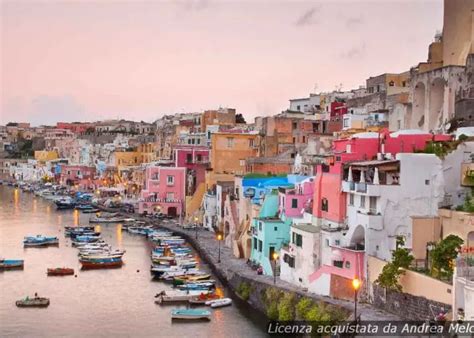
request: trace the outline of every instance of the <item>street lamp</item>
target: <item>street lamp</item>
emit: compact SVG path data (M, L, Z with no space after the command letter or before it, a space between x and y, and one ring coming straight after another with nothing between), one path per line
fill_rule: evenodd
M222 239L222 234L219 233L217 236L218 246L218 263L222 262L221 261L220 247L220 243Z
M352 286L354 290L354 316L356 323L357 321L357 301L358 291L361 285L361 281L357 278L354 278L352 281Z
M195 237L197 241L198 238L198 218L196 215L194 218L195 225L194 223L195 227Z
M277 261L279 257L278 253L276 252L274 252L272 256L272 259L274 263L274 269L273 273L274 279L274 286L276 283L276 269Z

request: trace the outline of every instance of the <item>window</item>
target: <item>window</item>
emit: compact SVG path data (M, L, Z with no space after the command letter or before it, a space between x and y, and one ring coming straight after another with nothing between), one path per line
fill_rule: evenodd
M68 169L67 174L70 175L71 173L70 169L69 171Z
M192 163L192 154L186 154L186 163Z
M258 246L258 242L257 238L254 238L254 247L253 245L254 250L257 250Z
M294 136L293 138L293 144L297 143L296 142L296 138Z
M240 166L245 166L245 160L242 159L238 162L240 162Z
M321 209L322 211L326 211L327 213L328 209L328 201L325 197L324 199L323 197L321 205Z
M336 246L340 246L340 241L341 240L337 239L334 241L335 245Z
M370 197L369 198L369 211L374 214L377 212L377 197L373 196L372 196Z
M406 81L403 81L402 84L403 87L406 87Z
M333 264L334 266L339 268L343 268L343 261L339 261L335 260L334 262L333 260Z
M250 139L249 142L249 147L254 147L254 139Z
M197 156L197 162L200 163L202 162L202 156L203 155L199 154Z
M393 80L389 82L389 86L392 87L395 85L394 81Z
M326 239L325 242L325 246L328 247L329 247L330 243L329 239Z
M352 194L349 194L349 205L352 206L354 205L354 194L350 193Z
M188 139L188 144L191 144L191 139Z
M351 265L349 261L346 261L345 263L345 267L346 269L350 269Z
M297 247L302 247L302 235L300 234L296 234L295 243Z
M296 129L297 129L297 122L293 122L292 125L293 130Z
M259 231L262 231L262 222L259 222Z
M278 231L278 227L276 226L274 226L274 231Z
M425 180L425 185L430 185L430 180Z
M290 266L288 267L294 268L295 264L295 258L287 254L286 253L283 257L283 261L287 263Z
M300 105L297 105L297 110L300 111Z
M365 196L361 196L360 199L360 208L365 208Z
M401 128L401 120L397 120L397 129L400 130Z
M380 92L380 85L377 85L377 90L375 91Z
M262 252L263 247L263 243L260 239L258 242L258 248L259 252Z
M306 143L306 138L307 137L303 136L302 141L304 143Z
M79 169L77 172L78 177L79 176L81 175L81 171Z
M348 119L343 119L343 126L344 128L348 128L349 126L349 119L347 118Z
M174 185L174 176L170 175L168 175L167 178L167 185Z
M229 148L233 148L234 146L234 138L227 138L227 147Z
M171 200L174 199L174 192L167 192L166 194L166 198L167 200Z
M296 199L292 199L291 206L293 209L298 207L298 200Z

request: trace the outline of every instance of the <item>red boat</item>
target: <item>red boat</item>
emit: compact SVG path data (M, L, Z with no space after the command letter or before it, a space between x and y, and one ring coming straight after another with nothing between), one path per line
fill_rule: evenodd
M74 275L74 269L70 268L48 268L47 271L47 275L50 276L59 276Z
M82 267L82 269L99 269L114 268L118 268L122 266L124 261L120 260L113 260L111 261L102 262L100 261L81 261Z

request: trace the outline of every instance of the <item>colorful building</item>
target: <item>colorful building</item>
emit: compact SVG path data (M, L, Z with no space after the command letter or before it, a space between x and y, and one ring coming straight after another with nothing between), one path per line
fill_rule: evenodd
M141 194L141 198L139 204L139 213L161 213L172 216L182 216L185 210L186 184L186 168L174 167L148 166L145 172L145 182Z

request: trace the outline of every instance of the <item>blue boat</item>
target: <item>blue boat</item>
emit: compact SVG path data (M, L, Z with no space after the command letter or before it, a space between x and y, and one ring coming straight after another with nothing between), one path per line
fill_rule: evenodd
M76 205L76 203L70 198L65 198L55 201L55 203L57 207L57 209L61 210L70 209L74 209Z
M210 320L211 312L207 310L195 309L173 309L171 313L171 319L188 320Z
M15 269L22 269L24 266L24 260L11 260L13 259L8 260L4 259L0 259L0 270Z
M40 235L36 235L38 236L26 236L23 241L24 247L37 247L53 245L58 245L60 240L56 237L48 237Z

